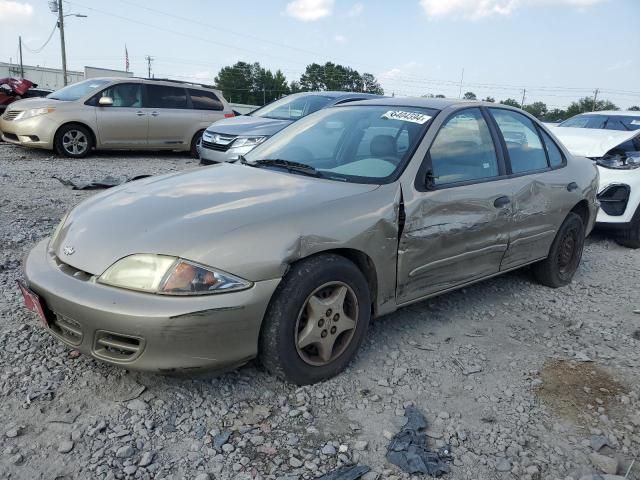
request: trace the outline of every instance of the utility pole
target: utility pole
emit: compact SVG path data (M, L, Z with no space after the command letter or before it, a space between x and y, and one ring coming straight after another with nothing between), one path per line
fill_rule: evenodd
M596 107L597 98L599 91L599 90L597 87L594 92L594 97L593 101L592 112L595 111Z
M63 82L65 86L68 84L67 74L66 53L65 41L64 32L64 24L63 9L62 0L58 0L58 26L60 33L61 48L62 60Z
M23 66L22 49L22 43L21 36L19 36L19 47L20 65L21 79L24 79L24 70Z
M148 70L148 78L151 79L151 64L154 59L150 55L146 55L145 58L146 62L147 60Z
M462 98L463 79L464 77L464 68L462 68L461 78L460 82L459 91L459 98Z
M521 109L524 109L525 98L526 94L526 88L523 88L523 91L521 105Z

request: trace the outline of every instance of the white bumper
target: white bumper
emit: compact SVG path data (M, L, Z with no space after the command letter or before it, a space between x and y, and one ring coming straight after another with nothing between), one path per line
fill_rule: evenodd
M626 170L621 170L606 168L598 165L600 179L599 194L606 190L609 186L616 185L627 185L630 189L629 200L623 214L615 216L609 215L601 208L597 217L597 222L604 224L618 224L630 222L640 203L640 169Z

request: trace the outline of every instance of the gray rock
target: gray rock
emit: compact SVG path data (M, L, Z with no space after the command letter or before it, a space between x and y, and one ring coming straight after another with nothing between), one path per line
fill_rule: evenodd
M512 468L512 464L510 460L505 457L502 457L497 459L495 466L496 470L500 472L510 472Z
M138 466L143 467L145 467L151 464L153 460L154 454L151 452L144 452L138 464Z
M126 445L119 448L116 452L116 457L119 458L128 458L132 457L135 453L135 449L131 446L130 445Z
M130 466L126 466L123 470L125 474L130 475L134 475L137 470L137 466L133 465L128 465Z
M303 462L297 458L292 456L289 460L289 463L291 467L295 468L299 468L303 466Z
M200 473L193 479L196 480L211 480L211 476L207 473Z
M597 452L604 447L604 446L609 445L609 441L607 437L603 435L592 435L590 440L590 444L592 449Z
M336 449L333 445L329 444L327 444L322 448L321 453L328 456L333 456L337 453Z
M365 451L368 447L368 442L366 441L356 441L354 444L354 449L357 451Z
M64 454L71 452L72 449L73 451L74 444L73 442L68 440L64 440L59 443L57 449L58 452Z
M15 465L20 465L22 464L24 460L23 456L19 453L17 453L9 458L9 462Z
M20 427L14 427L16 428L12 428L6 431L6 434L5 434L7 438L14 438L20 435L22 430Z
M617 459L594 452L589 455L590 462L602 472L613 475L617 473L619 463Z
M149 405L145 402L139 399L134 399L127 403L127 408L134 411L138 411L147 410Z

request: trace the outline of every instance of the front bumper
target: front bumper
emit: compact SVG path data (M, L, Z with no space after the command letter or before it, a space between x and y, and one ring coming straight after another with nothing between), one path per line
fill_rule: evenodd
M256 356L260 326L270 299L280 280L276 279L257 282L249 290L204 296L175 297L140 293L98 284L86 273L74 271L68 266L59 262L48 249L48 240L42 240L29 254L25 261L24 272L29 287L44 300L50 328L49 332L59 340L87 355L103 361L130 369L161 372L170 372L197 369L224 369L240 365Z
M236 161L240 156L245 154L252 150L255 146L254 145L246 147L234 148L230 148L225 151L208 148L203 141L199 149L201 164L207 165L224 162Z
M10 143L37 148L48 149L53 149L55 133L59 125L52 119L50 115L42 115L23 120L16 120L8 121L0 116L0 129L2 140Z

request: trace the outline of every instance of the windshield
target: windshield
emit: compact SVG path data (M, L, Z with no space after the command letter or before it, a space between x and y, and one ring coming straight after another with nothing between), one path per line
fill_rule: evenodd
M64 101L74 101L84 97L94 91L110 82L107 80L90 79L67 86L48 95L47 98Z
M319 95L290 95L269 104L249 114L253 116L294 121L312 113L325 107L334 99L332 97Z
M563 122L558 125L560 127L587 128L601 129L605 128L605 125L607 117L603 115L577 115Z
M404 166L437 110L413 107L355 105L324 109L289 126L246 155L246 161L250 163L271 160L289 161L313 167L321 177L360 183L387 183Z

